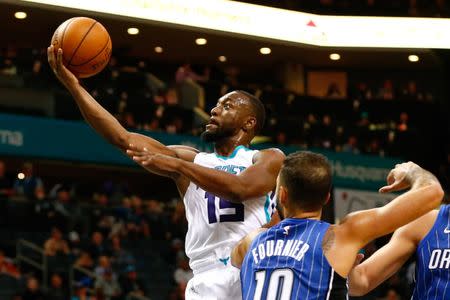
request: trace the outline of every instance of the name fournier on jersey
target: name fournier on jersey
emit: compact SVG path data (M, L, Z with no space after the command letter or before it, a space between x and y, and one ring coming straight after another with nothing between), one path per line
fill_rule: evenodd
M256 264L265 258L269 258L275 256L279 256L290 257L298 261L302 259L310 247L308 244L301 240L287 239L288 240L281 239L277 240L267 240L262 243L260 243L255 247L251 251L254 262Z

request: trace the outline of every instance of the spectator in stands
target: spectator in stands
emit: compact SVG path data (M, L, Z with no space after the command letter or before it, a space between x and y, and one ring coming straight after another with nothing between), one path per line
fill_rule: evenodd
M38 177L33 174L33 166L29 161L23 164L20 176L23 175L23 179L19 178L15 181L14 186L14 190L17 195L24 196L28 199L36 199L39 193L43 188L43 184L42 179Z
M89 278L83 278L83 279L77 282L75 288L75 294L72 298L71 300L101 300L101 299L94 296L89 295L88 289L91 285L90 280Z
M209 69L205 69L204 74L200 75L194 72L191 67L190 63L185 63L177 69L175 77L179 92L181 100L181 106L186 109L193 110L194 108L198 108L204 110L205 106L205 93L203 87L196 82L205 82L209 80Z
M27 279L26 284L26 288L23 294L22 295L23 300L46 300L46 297L41 288L38 279L32 276Z
M135 264L135 260L132 254L122 248L121 243L120 237L116 235L111 238L112 243L110 253L111 251L111 259L114 271L115 270L123 270L126 266Z
M12 59L8 58L7 57L4 61L3 65L0 69L0 74L11 76L17 75L17 68Z
M407 86L402 90L401 99L408 100L423 100L424 98L423 94L419 92L417 88L417 84L415 80L410 80L409 82L408 80Z
M6 197L10 196L13 192L13 185L11 180L6 174L6 167L4 161L0 160L0 197Z
M121 286L123 291L123 295L127 297L131 296L140 297L146 296L147 293L146 288L142 280L139 279L135 267L132 265L130 265L126 267L125 271L125 275L121 278L120 285Z
M392 100L395 98L395 94L392 80L391 80L388 79L383 82L383 87L381 88L380 89L378 93L378 98L386 100Z
M55 273L54 275L53 273L50 279L50 286L47 295L47 300L65 300L67 297L67 292L64 286L63 285L63 280L60 274Z
M177 284L183 283L187 284L188 281L193 277L193 273L189 266L189 263L187 258L186 257L182 257L178 259L178 266L174 273L174 279Z
M409 117L408 113L404 112L403 111L400 115L398 124L397 125L397 130L400 132L407 131L408 129L408 125Z
M146 220L149 225L152 239L157 240L165 240L169 238L168 227L168 221L167 217L164 213L162 205L159 201L153 200L149 200L147 203L146 215L145 216Z
M79 236L78 232L74 231L70 231L68 237L69 243L69 247L71 250L71 252L74 257L78 257L82 252L82 248L80 236Z
M355 98L359 100L369 100L373 98L373 93L371 89L369 88L368 84L364 82L359 82L361 83L358 83L356 91Z
M4 251L0 249L0 274L3 274L8 275L15 278L20 278L20 273L18 269L13 262L14 261L10 258L6 257Z
M44 251L45 255L49 256L66 255L70 254L70 250L67 241L62 238L62 234L61 230L55 227L53 227L51 232L51 236L44 244Z
M97 259L100 256L105 254L107 250L103 243L103 236L100 232L96 231L92 233L92 235L90 244L88 247L88 252L92 255L93 259Z
M98 298L105 300L114 300L119 299L122 293L118 280L114 278L112 270L105 270L102 276L99 276L95 283L95 288Z
M89 271L93 271L94 269L94 261L91 256L87 251L83 251L80 255L76 260L74 264L75 267L81 268L85 269ZM77 279L81 279L81 278L76 272L76 275Z
M344 96L344 95L339 88L338 84L335 82L331 82L328 87L325 96L325 98L343 98Z
M352 135L348 137L347 143L343 145L342 150L344 152L356 154L359 154L360 152L359 148L358 147L358 141L356 136Z
M98 259L98 264L94 271L94 273L98 276L102 276L105 272L109 271L113 272L112 271L111 261L109 257L105 255L101 255ZM115 273L113 273L113 277L117 278L117 277Z

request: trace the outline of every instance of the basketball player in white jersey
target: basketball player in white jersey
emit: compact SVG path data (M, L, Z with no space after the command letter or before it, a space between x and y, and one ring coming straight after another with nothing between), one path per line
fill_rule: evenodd
M243 91L234 91L222 97L211 111L211 118L202 136L205 141L214 142L214 153L201 153L197 150L186 146L166 146L147 136L129 132L82 87L75 76L62 64L62 49L58 49L56 56L53 46L48 47L48 61L56 76L72 95L86 121L110 143L129 154L137 162L153 173L172 178L175 182L180 194L184 199L189 226L186 241L186 252L190 259L190 265L194 272L194 278L190 280L186 289L186 299L241 299L239 271L229 263L231 249L239 240L249 232L267 223L270 219L274 205L270 196L275 187L278 173L284 159L284 154L277 149L254 151L247 148L253 138L263 126L265 114L263 105L257 98Z

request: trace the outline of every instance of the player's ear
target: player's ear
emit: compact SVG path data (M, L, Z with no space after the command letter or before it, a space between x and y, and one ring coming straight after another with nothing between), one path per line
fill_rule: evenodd
M328 204L330 202L331 196L330 192L329 191L326 198L326 202L325 200L324 205Z
M243 129L246 133L247 132L255 128L256 127L256 123L257 121L255 117L251 116L248 116L244 124Z
M286 206L287 201L288 193L287 189L283 186L280 185L278 192L278 198L280 203L283 207Z

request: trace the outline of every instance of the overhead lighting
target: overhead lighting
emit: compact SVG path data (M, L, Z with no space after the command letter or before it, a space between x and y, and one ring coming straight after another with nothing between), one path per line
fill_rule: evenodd
M204 38L197 38L195 41L196 44L199 45L203 45L207 44L207 40Z
M218 59L220 62L226 62L227 61L227 57L222 55L223 56L219 56Z
M139 34L139 29L137 28L132 27L127 29L127 33L131 35L135 35Z
M21 180L23 180L25 177L24 173L20 172L19 174L18 172L17 178Z
M162 53L163 52L163 48L159 46L158 46L154 48L154 51L157 53Z
M419 61L419 57L416 55L409 55L408 58L409 61L412 62L417 62Z
M267 55L271 53L271 49L267 47L264 47L260 48L260 53L264 55Z
M330 54L329 58L332 60L336 60L334 61L340 60L341 56L337 53L332 53L333 54Z
M21 19L25 19L27 17L27 13L23 12L18 11L20 12L15 12L14 16L16 17L14 18Z

